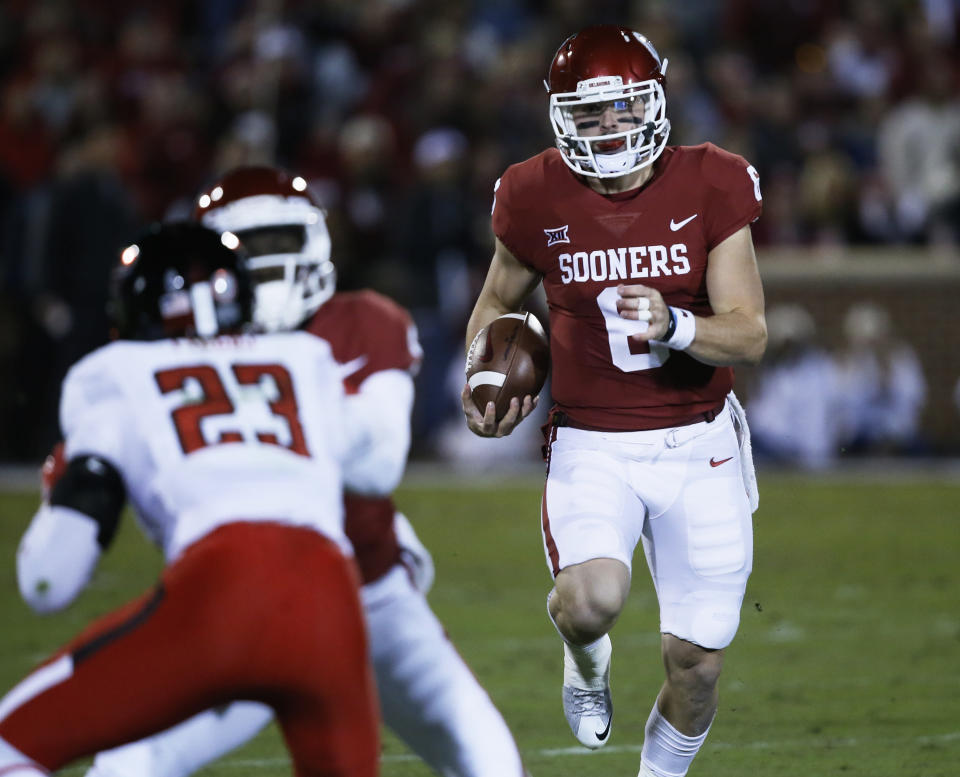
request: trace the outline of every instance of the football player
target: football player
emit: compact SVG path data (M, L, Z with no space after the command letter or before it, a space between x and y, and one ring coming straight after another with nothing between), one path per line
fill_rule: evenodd
M508 168L496 185L492 222L497 247L469 323L466 342L495 317L518 310L532 290L542 282L550 311L553 409L547 431L547 477L542 502L542 533L547 563L554 579L547 610L563 641L562 708L577 740L592 749L609 742L613 709L609 683L612 629L628 596L634 547L642 542L659 603L662 652L666 677L646 722L640 775L683 776L702 744L717 709L717 685L725 648L733 640L752 559L753 480L745 421L733 394L733 364L758 362L766 345L764 302L749 226L762 211L757 172L744 159L708 143L692 147L670 146L664 89L667 64L644 36L626 27L591 26L565 40L553 58L546 83L556 147ZM514 398L510 412L498 423L492 403L480 414L464 386L463 408L469 428L481 436L507 435L532 410L534 397Z
M344 399L340 367L326 342L301 332L258 337L243 333L251 318L253 292L237 238L190 221L156 227L123 252L116 280L115 317L118 340L88 355L70 369L62 389L63 466L49 468L53 485L22 540L17 555L18 582L24 599L37 611L53 611L69 604L88 582L102 551L112 542L124 503L130 499L146 535L164 550L166 565L155 588L95 622L0 699L0 774L45 775L82 756L160 731L201 711L237 699L256 699L271 706L280 724L298 776L375 777L379 767L378 716L356 570L342 525L343 462L369 445L377 430L352 415Z
M405 517L398 511L388 494L403 472L409 447L414 374L422 355L410 315L393 301L373 291L335 292L335 270L323 211L302 178L271 167L242 167L228 173L199 196L195 215L206 225L238 235L249 254L255 294L254 318L264 330L276 332L299 329L328 341L343 368L347 402L356 414L376 421L375 445L356 460L344 500L346 533L352 543L363 579L362 595L383 719L392 730L437 773L450 777L507 777L524 774L519 751L500 713L452 645L425 598L433 577L433 562ZM253 737L271 720L272 710L263 704L237 703L224 709L212 710L158 736L98 755L87 777L183 777Z

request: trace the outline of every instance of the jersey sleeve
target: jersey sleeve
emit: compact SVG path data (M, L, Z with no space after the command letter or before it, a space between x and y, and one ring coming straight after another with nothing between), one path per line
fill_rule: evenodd
M376 327L376 333L368 339L371 345L368 374L389 369L399 369L415 375L424 356L416 327L408 311L385 296L374 292L368 292L366 296L370 309L370 316Z
M131 431L137 426L111 367L109 351L98 351L82 360L68 372L63 384L60 406L60 423L65 442L65 456L67 460L81 454L96 455L105 459L126 475L125 468L132 459L138 458L130 448Z
M762 201L757 170L742 157L723 150L711 144L706 144L701 163L701 173L707 185L704 219L707 250L711 250L743 227L753 222L761 215Z
M514 164L506 170L501 178L494 185L494 198L491 217L493 233L507 248L515 258L523 264L532 267L531 263L537 248L532 242L528 226L535 221L524 214L524 168Z
M491 212L492 228L494 235L512 251L514 250L512 243L514 237L511 229L510 186L509 167L505 174L497 179L494 185L494 194Z
M364 380L376 373L388 370L400 370L415 376L419 368L423 355L415 325L408 311L384 295L368 290L343 297L327 310L321 309L321 314L309 329L312 333L329 341L338 360L347 365L344 383L348 394L356 393Z
M358 393L348 396L344 406L349 425L367 430L365 443L353 450L353 456L346 462L344 473L345 486L352 492L372 496L387 496L398 486L403 474L411 441L410 420L414 397L413 377L398 371L382 371L371 376L363 384Z

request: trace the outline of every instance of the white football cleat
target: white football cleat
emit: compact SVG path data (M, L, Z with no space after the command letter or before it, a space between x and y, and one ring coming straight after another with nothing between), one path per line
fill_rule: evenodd
M564 644L564 680L562 690L562 697L564 713L574 735L581 744L590 749L598 749L607 743L611 729L613 710L609 681L611 658L611 646L609 636L605 635L591 657L584 656L580 661L591 671L589 679L585 678L567 644ZM592 660L596 666L589 666Z

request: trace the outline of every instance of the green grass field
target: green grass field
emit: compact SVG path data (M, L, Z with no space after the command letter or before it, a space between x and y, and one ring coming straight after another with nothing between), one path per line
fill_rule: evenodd
M755 516L755 567L746 596L739 635L729 650L721 687L721 708L710 735L690 773L694 777L824 777L955 777L960 771L960 484L943 479L861 478L816 480L761 474L761 509ZM533 776L582 777L637 774L644 722L661 680L655 599L644 562L638 557L632 597L614 632L613 692L617 710L610 745L595 754L579 748L567 728L560 706L561 648L543 608L550 582L543 559L538 528L539 481L513 481L476 486L460 481L441 487L410 483L397 498L434 554L438 575L430 600L454 640L511 725ZM34 617L17 596L13 567L15 546L37 502L34 494L0 494L0 684L5 690L91 618L148 587L159 567L157 556L128 521L116 545L103 561L91 588L66 612L45 618ZM201 773L226 777L289 775L288 760L272 726L254 741ZM386 736L382 774L388 777L421 777L431 773L398 742ZM62 773L83 774L77 765Z

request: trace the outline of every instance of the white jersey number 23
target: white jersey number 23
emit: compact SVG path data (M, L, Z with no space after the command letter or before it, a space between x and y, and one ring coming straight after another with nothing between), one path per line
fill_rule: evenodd
M166 369L156 372L155 379L161 394L178 394L184 399L170 411L183 452L187 454L209 445L250 442L281 445L300 455L309 456L290 373L283 365L274 364L231 364L228 375L222 376L213 365L202 364Z

